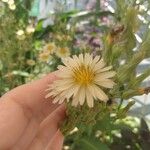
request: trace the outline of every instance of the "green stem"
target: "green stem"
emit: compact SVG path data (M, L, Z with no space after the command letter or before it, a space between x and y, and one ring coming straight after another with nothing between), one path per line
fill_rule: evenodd
M82 142L89 146L89 148L90 146L92 150L98 150L96 147L84 139L82 139L81 142Z
M123 98L121 98L120 103L118 107L118 109L119 111L123 103Z

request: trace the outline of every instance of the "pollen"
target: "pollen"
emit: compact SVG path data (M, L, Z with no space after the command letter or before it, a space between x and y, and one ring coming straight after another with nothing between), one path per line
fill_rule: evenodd
M74 71L74 75L73 76L76 83L83 85L87 85L93 82L94 76L95 76L94 73L90 67L88 66L81 65L81 66L75 69L74 69L73 73Z

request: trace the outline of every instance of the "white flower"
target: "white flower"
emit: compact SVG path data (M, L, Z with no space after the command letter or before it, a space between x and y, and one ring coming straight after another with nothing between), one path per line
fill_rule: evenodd
M27 26L26 30L27 34L30 34L34 32L35 30L35 29L32 25L28 25L30 26Z
M20 40L24 40L25 39L25 35L23 30L18 30L16 33L18 39Z
M59 71L59 75L56 75L60 78L52 83L54 84L49 85L48 91L51 91L46 95L46 99L48 97L52 97L54 98L53 103L57 103L58 102L59 104L63 103L66 99L68 103L72 98L72 106L77 106L78 104L83 105L86 100L88 107L93 107L94 105L94 100L98 100L106 102L108 100L108 96L105 94L101 88L113 88L113 87L115 83L110 79L108 78L112 78L116 73L113 71L108 71L112 68L111 66L105 67L105 63L104 62L100 57L101 56L96 56L94 59L92 55L86 53L85 55L81 54L80 54L78 58L75 54L72 58L69 57L63 60L63 62L65 66L62 66L62 65L58 67Z
M53 54L56 49L56 47L55 43L49 43L45 45L43 49L45 51L50 52L48 53Z
M15 4L14 3L14 0L8 0L8 4L11 5Z
M9 7L9 9L14 10L16 9L16 5L14 4L10 4Z
M61 58L64 58L70 56L70 51L68 47L58 47L56 51L56 55Z
M24 35L24 31L23 30L19 30L15 33L19 36L20 36Z

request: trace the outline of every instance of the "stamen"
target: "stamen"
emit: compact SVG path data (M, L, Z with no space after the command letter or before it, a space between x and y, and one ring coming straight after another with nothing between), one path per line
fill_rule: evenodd
M89 84L93 81L94 77L94 74L91 68L88 66L81 65L80 67L76 68L73 70L74 74L73 76L75 80L75 82L79 83L80 84L85 85Z

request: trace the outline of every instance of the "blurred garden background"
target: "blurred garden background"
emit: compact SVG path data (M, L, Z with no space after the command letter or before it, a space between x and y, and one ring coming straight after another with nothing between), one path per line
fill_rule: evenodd
M150 120L149 116L150 112L150 97L148 94L150 91L150 0L14 0L0 0L0 96L15 87L32 81L40 78L50 72L57 70L57 65L62 64L61 60L66 57L83 53L91 53L95 56L102 55L107 64L113 66L117 73L117 80L118 86L110 93L115 96L115 100L109 100L109 108L102 108L103 112L100 121L93 126L88 127L78 134L78 127L74 128L65 139L64 146L64 150L150 150L150 133L149 128Z

